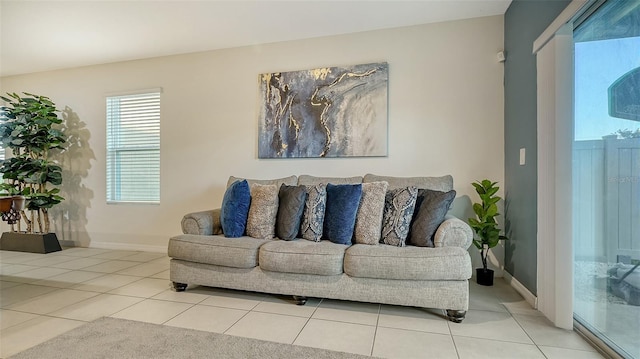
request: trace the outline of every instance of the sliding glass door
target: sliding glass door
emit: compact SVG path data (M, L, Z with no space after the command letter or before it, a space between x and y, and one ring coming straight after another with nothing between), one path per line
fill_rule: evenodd
M640 244L640 1L610 0L600 6L574 28L575 54L575 112L573 154L573 182L574 318L625 358L640 358Z

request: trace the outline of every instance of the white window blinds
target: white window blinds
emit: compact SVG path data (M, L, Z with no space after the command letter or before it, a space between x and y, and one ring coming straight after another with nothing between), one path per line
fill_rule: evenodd
M112 96L107 97L107 203L126 202L160 203L160 91L153 92L132 95Z
M0 160L5 160L6 158L6 152L4 148L0 147ZM4 116L4 111L0 111L0 117Z

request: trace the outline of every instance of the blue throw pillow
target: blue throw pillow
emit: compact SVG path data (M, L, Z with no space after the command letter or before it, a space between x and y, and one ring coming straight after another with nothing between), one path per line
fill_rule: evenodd
M221 224L225 237L240 237L244 235L246 227L251 198L250 194L250 190L247 180L238 181L231 184L225 192L221 208L220 217Z
M362 194L362 184L349 184L339 185L327 184L327 196L325 214L323 229L323 238L335 243L351 245L355 226L356 216Z

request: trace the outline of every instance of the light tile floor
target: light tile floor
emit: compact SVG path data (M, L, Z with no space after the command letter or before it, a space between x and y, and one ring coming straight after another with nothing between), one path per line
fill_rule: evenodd
M4 358L38 344L95 319L107 316L273 341L390 358L549 358L602 358L599 354L575 332L557 329L500 278L493 287L482 287L470 281L470 309L463 323L458 324L447 321L442 310L403 307L312 298L303 306L296 306L290 297L203 287L189 288L186 292L176 293L171 288L169 280L169 259L164 254L89 248L70 248L57 253L40 254L0 251L0 358Z

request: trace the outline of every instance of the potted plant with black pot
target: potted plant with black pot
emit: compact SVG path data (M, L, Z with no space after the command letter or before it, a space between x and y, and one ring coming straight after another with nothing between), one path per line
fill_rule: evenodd
M11 232L5 232L0 239L0 249L45 253L62 250L55 234L50 232L49 209L63 200L57 187L62 184L62 169L52 156L55 152L64 150L66 141L64 133L59 129L63 121L58 115L59 110L48 97L25 93L21 95L9 93L0 97L6 104L0 107L0 145L11 150L12 157L0 162L0 171L3 177L3 182L0 186L0 191L11 198L11 206L8 211L2 211L2 219L11 224ZM2 201L7 202L9 197L4 197ZM5 204L4 209L9 208Z
M494 182L486 179L472 183L482 202L473 204L473 209L477 218L468 218L469 224L476 234L473 243L481 252L481 257L484 268L476 268L476 274L477 284L488 286L493 286L494 271L487 268L487 258L489 249L494 247L498 244L500 240L508 240L506 236L500 234L500 230L494 217L499 216L497 204L502 198L496 195L499 189Z

